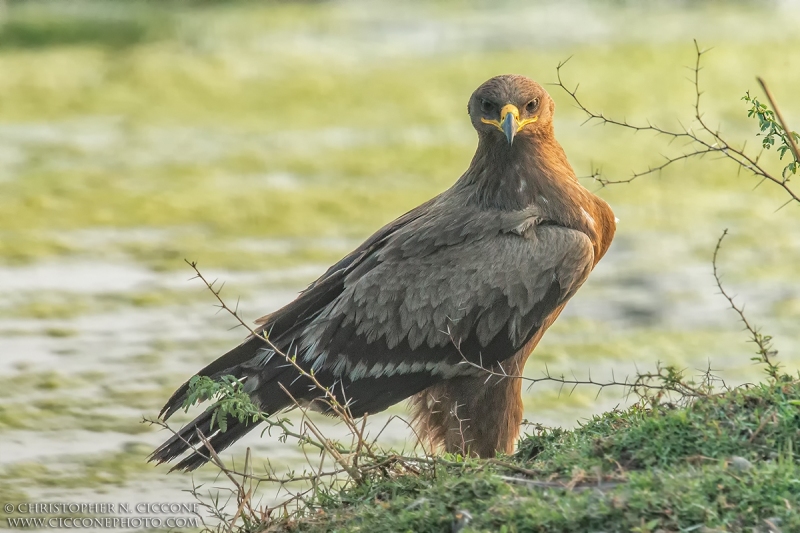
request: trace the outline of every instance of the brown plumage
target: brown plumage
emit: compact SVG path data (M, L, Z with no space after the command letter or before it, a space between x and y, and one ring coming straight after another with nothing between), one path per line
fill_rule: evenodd
M580 185L553 133L554 102L541 86L527 77L507 75L490 79L473 93L467 108L480 142L469 168L451 188L385 226L330 269L289 304L257 322L280 351L291 354L323 384L344 395L354 416L377 412L412 396L414 418L423 436L447 450L486 457L513 450L522 417L521 386L519 378L489 379L481 367L519 374L532 350L607 250L615 230L615 217L607 204ZM243 381L245 389L264 412L274 414L292 406L282 386L300 401L311 402L321 394L259 338L250 338L197 373L215 378L231 374ZM162 462L174 459L199 442L197 429L209 437L217 452L253 429L254 425L232 421L224 433L211 426L211 416L206 411L152 453L151 460ZM169 399L161 414L165 420L178 409L187 395L188 381ZM203 455L191 454L175 466L189 471L205 463Z

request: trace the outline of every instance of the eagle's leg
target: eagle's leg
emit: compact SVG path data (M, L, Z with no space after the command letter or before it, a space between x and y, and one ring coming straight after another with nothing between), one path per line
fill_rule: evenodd
M483 376L452 379L430 387L414 397L412 401L413 419L423 445L432 449L441 448L448 452L485 458L494 457L497 452L513 453L523 416L523 406L521 396L521 379L512 377L498 377L487 374ZM522 351L502 364L503 370L495 368L495 372L513 376L520 375L528 354Z
M419 438L429 452L441 447L447 452L491 458L500 452L512 455L523 418L523 405L521 396L522 378L498 376L521 376L528 357L540 341L545 332L561 313L565 304L561 304L547 319L542 326L519 352L496 368L477 377L457 378L431 386L411 399L412 417Z

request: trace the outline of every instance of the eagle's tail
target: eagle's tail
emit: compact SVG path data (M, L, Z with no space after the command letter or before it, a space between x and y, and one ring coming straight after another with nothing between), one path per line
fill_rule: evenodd
M235 369L255 356L260 348L265 346L264 341L259 338L252 336L198 372L196 376L206 376L213 379L224 375L233 374ZM188 380L177 389L162 408L158 417L165 421L176 412L181 409L188 396L190 384Z
M217 379L226 375L232 375L241 380L252 399L262 412L273 414L292 406L292 400L287 391L296 399L302 399L309 389L307 380L302 378L283 357L267 349L262 339L251 337L200 371L197 375ZM249 420L240 421L228 415L225 432L221 430L215 418L212 425L213 409L209 409L187 424L154 451L148 461L160 463L168 462L191 450L196 450L175 465L172 470L192 471L210 460L210 454L201 442L200 433L207 439L215 452L220 452L241 438L260 423ZM159 416L165 421L183 406L189 395L190 386L188 380L172 396L163 407Z
M148 461L155 461L159 464L170 461L184 454L187 450L196 449L196 451L182 460L170 470L192 471L206 463L211 459L209 451L201 444L200 433L207 438L215 452L219 453L239 439L255 427L258 423L241 422L237 419L228 419L226 431L222 432L217 428L212 428L212 411L208 410L201 414L160 446L151 455Z

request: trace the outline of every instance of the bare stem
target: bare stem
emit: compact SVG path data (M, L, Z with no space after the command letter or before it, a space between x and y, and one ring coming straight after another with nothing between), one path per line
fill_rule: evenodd
M587 115L586 122L594 122L623 128L636 132L648 132L669 138L671 142L677 140L686 140L690 150L678 155L666 157L666 161L658 165L649 167L645 170L635 172L627 179L609 179L602 177L598 170L593 170L590 176L603 186L622 183L629 183L643 176L658 173L679 161L703 157L710 154L717 154L735 163L741 169L747 170L762 181L768 181L782 188L790 197L787 203L794 202L800 203L800 195L789 187L788 181L771 173L759 163L759 157L752 157L745 152L745 145L738 149L724 139L720 132L709 126L705 119L701 107L700 71L702 70L702 58L709 50L702 50L695 39L695 65L690 68L693 74L691 81L694 87L694 111L693 122L697 125L696 129L684 127L680 130L673 130L660 127L650 123L644 124L636 124L608 117L602 113L591 110L577 97L578 85L571 89L566 85L562 77L562 69L568 60L557 64L557 85L572 98L574 104ZM792 151L800 162L796 144L779 113L777 107L766 86L762 84L792 145Z
M800 150L799 150L793 135L782 115L776 101L773 97L771 92L763 78L757 76L757 80L761 86L774 111L777 118L785 133L789 143L789 145L796 161L800 162Z
M758 357L755 359L767 365L767 372L773 379L777 379L779 371L779 365L772 360L777 354L777 350L773 349L771 345L771 337L767 335L763 335L758 328L752 325L745 315L744 310L735 303L733 298L723 287L717 264L718 255L724 238L725 238L729 230L725 229L718 240L712 257L713 274L718 288L723 296L728 302L731 309L737 313L745 328L749 333L752 341L757 345L757 351Z

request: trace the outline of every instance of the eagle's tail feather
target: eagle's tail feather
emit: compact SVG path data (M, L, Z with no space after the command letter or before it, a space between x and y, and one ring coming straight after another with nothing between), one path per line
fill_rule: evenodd
M234 374L233 369L254 357L257 353L258 349L264 346L263 340L256 337L251 336L239 345L228 352L198 372L197 376L207 376L212 378L228 374ZM188 396L189 388L189 382L187 379L173 394L162 408L158 417L165 421L176 412L182 408L184 402Z
M242 382L252 401L262 413L273 415L291 407L296 402L310 402L322 395L306 377L301 376L285 358L276 354L271 355L258 351L263 341L256 339L257 343L251 346L248 358L242 347L249 345L247 341L222 357L238 363L233 366L218 365L214 368L207 367L197 375L208 375L212 379L217 379L225 375L233 375ZM225 432L221 430L213 408L207 410L188 423L153 452L148 460L161 464L173 460L193 449L197 450L181 460L172 470L192 471L210 460L209 455L203 444L198 432L206 438L215 452L220 452L252 430L260 421L242 420L227 415ZM162 410L164 420L181 408L189 393L188 382L175 393ZM320 373L318 377L326 382L330 376ZM216 372L208 374L209 369Z

